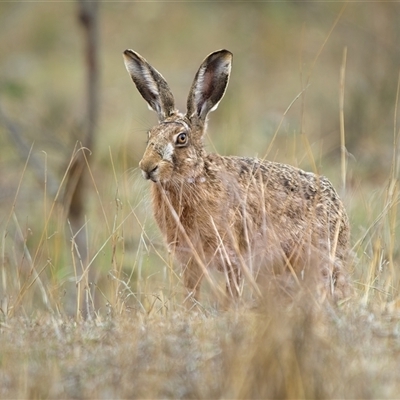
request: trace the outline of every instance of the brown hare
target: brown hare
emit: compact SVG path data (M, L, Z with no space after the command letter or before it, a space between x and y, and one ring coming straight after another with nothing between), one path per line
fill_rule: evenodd
M347 295L349 286L347 273L344 268L349 248L349 222L343 205L331 183L325 178L288 165L251 158L208 154L203 145L208 113L216 109L225 92L231 72L232 54L226 50L215 51L204 60L196 74L187 99L187 111L185 115L175 109L174 99L166 79L141 56L130 49L124 52L125 65L139 92L158 116L159 123L149 131L147 147L139 165L145 178L152 181L152 199L155 219L171 250L183 267L184 283L189 295L198 300L201 279L208 274L208 268L213 265L226 274L228 295L235 298L241 295L243 275L254 278L269 270L269 276L284 275L293 276L298 283L308 275L317 276L321 286L337 300Z

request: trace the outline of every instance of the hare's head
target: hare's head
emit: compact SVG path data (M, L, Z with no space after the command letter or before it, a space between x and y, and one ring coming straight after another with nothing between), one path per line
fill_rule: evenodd
M187 101L187 111L184 116L175 109L174 99L171 90L162 75L137 53L131 50L125 50L124 55L125 65L138 90L149 106L158 115L159 123L149 131L147 148L139 165L145 178L157 182L165 183L172 180L188 180L196 178L202 169L204 152L203 147L203 137L208 113L216 109L225 92L228 82L231 68L232 54L226 50L217 51L209 55L202 63L194 79Z

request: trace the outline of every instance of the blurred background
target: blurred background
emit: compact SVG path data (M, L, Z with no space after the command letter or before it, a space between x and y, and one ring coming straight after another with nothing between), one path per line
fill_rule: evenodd
M121 288L110 283L124 281L134 293L161 292L171 277L170 262L152 218L149 196L149 183L142 180L137 166L146 145L146 133L157 121L133 85L123 65L122 53L127 47L137 51L164 75L175 96L177 107L184 112L187 93L199 65L210 52L224 47L234 54L232 74L227 92L217 111L211 114L206 145L208 150L224 154L265 157L324 174L333 182L344 199L351 219L353 243L367 237L382 208L393 168L394 138L397 134L396 99L400 65L400 4L384 2L253 2L101 2L90 17L98 22L91 40L81 2L2 2L0 7L0 217L2 278L0 296L10 309L16 310L24 297L46 304L68 305L78 279L89 263L95 274L104 307L115 304L112 299L121 298ZM73 191L66 195L72 165L80 154L84 154L79 219L85 227L81 260L72 239L79 228L70 226ZM345 186L341 178L340 113L341 81L344 85L344 125L347 169ZM99 109L92 116L87 96L90 73L90 42L95 47L97 79L91 86ZM382 254L391 249L391 266L399 264L399 251L382 246ZM385 235L393 235L397 222L395 210L388 223L393 225ZM40 287L32 293L24 292L34 283ZM86 142L88 130L92 131L92 141ZM369 241L366 248L377 246L376 241ZM82 146L90 147L90 151L77 150ZM354 276L362 277L361 266Z

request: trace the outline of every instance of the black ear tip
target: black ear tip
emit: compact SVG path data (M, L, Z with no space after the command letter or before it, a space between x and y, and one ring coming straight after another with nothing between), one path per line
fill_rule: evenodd
M130 49L126 49L123 53L123 57L127 59L133 60L137 60L141 58L140 57L137 53Z
M214 54L221 56L228 57L226 58L231 58L233 57L233 53L230 51L226 49L223 49L219 50L213 53Z
M226 49L223 49L219 51L221 51L221 52L226 54L227 55L233 56L233 53L230 51Z
M214 52L209 55L206 59L207 61L212 63L217 62L218 64L221 60L230 64L231 63L233 58L233 55L229 50L223 49Z

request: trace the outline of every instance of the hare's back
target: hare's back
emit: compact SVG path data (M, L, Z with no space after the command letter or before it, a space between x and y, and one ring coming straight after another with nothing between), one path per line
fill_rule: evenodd
M329 220L340 219L347 220L344 206L332 184L325 176L314 174L286 164L245 157L224 157L217 155L210 155L206 168L212 175L211 179L216 179L225 182L231 192L240 190L241 194L253 207L260 203L266 206L271 213L288 215L292 218L305 218L306 211L322 218L328 217Z
M220 157L219 163L224 165L217 168L220 172L224 171L235 174L239 182L243 183L247 186L250 181L255 180L264 184L269 189L283 191L289 194L298 194L308 200L313 198L317 195L328 197L332 200L339 200L337 193L330 181L324 176L305 171L290 165L247 157L236 157L230 156L228 157Z

